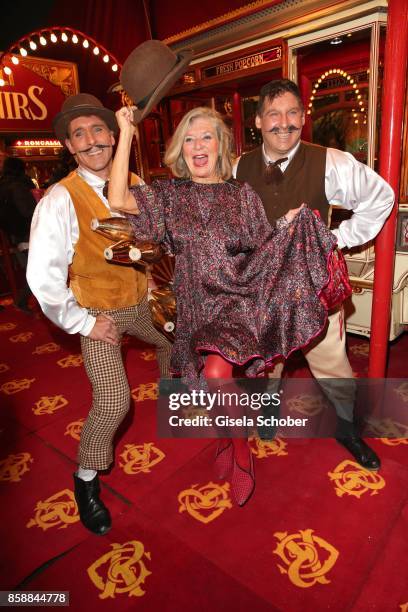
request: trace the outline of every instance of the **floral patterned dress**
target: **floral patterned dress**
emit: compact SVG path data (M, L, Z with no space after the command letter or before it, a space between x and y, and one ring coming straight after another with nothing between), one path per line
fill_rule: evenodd
M140 215L128 215L136 239L162 242L169 253L176 256L174 287L177 303L177 325L171 363L172 372L188 380L198 379L204 364L203 354L214 351L230 362L247 366L247 375L256 376L278 356L287 357L292 351L305 346L320 333L327 320L327 308L320 296L329 279L328 260L336 244L336 238L309 209L303 209L291 224L280 218L273 228L267 220L261 200L248 184L242 184L234 180L215 184L202 184L188 180L175 179L154 182L151 186L137 186L131 188L140 211Z

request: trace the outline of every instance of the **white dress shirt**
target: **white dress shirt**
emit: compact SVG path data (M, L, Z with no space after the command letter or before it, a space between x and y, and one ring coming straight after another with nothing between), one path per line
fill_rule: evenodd
M75 245L79 237L79 228L76 213L68 190L63 185L56 183L46 194L37 205L33 216L31 228L27 270L27 280L45 315L55 324L70 334L79 333L85 336L89 335L95 323L95 317L89 314L86 308L81 307L67 284L69 266L72 262L75 250ZM97 194L107 209L109 216L122 216L109 209L108 202L102 192L105 180L79 166L77 172Z
M340 248L348 247L349 248L367 243L377 235L391 211L394 200L394 192L386 181L370 168L355 159L354 155L332 148L327 148L325 175L325 195L330 205L339 205L346 209L353 211L352 218L342 221L337 229L332 230L336 236ZM288 160L280 164L280 168L284 173L295 154L300 144L300 142L287 154ZM235 178L239 159L236 159L233 170L233 175ZM272 161L268 157L262 144L263 155L266 162Z

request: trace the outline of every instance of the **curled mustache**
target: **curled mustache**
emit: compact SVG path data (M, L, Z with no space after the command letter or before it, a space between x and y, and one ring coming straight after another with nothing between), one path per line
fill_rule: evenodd
M274 127L269 130L269 133L280 134L286 134L301 130L301 127L297 127L293 125L289 125L287 129L281 129L278 127Z
M79 151L79 153L87 153L92 150L97 148L98 149L110 148L111 146L112 145L97 144L96 145L92 145L92 146L86 149Z

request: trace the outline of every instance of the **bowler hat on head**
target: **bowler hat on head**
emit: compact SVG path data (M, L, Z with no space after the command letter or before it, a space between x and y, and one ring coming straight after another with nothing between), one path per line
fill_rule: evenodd
M135 125L147 116L152 109L166 94L183 73L192 59L193 50L187 49L175 53L169 47L159 40L148 40L135 48L124 62L120 77L122 87L138 108L134 111L133 121Z
M118 133L118 126L114 112L104 107L98 98L90 94L85 93L81 93L67 98L62 105L61 112L56 115L53 121L53 125L54 131L58 139L63 143L68 136L68 129L70 121L80 116L86 116L95 115L103 119L107 125L114 133Z

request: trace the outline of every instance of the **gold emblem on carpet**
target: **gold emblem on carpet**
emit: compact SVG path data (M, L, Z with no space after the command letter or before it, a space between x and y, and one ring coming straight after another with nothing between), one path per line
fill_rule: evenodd
M30 470L29 464L33 462L33 459L30 453L26 452L22 452L17 454L10 454L7 458L0 461L0 481L9 482L17 482L21 481L23 475Z
M16 324L12 323L2 323L4 324L0 324L0 332L7 331L9 331L16 328L17 326Z
M24 378L26 379L16 379L3 384L0 388L5 394L9 395L14 394L27 389L30 388L31 384L36 380L35 378L31 379Z
M82 365L83 363L83 359L81 354L73 354L68 356L57 361L57 363L60 367L64 368L73 367L78 367Z
M148 400L156 400L158 397L158 384L154 382L153 383L141 384L139 386L132 390L131 394L133 399L137 402Z
M48 529L55 527L62 529L80 520L78 510L73 491L68 489L64 489L42 501L38 501L35 508L35 517L29 520L26 526L28 528L36 526L46 531Z
M13 336L9 338L10 341L14 343L25 343L29 341L33 336L33 332L23 332L21 333Z
M388 418L380 420L372 418L368 420L369 429L370 433L377 437L385 444L391 446L395 446L401 444L408 444L408 426Z
M68 424L65 432L64 435L70 435L74 440L78 441L80 440L80 436L84 425L85 419L86 418L82 418L76 421L75 421Z
M180 504L179 513L186 511L195 519L205 524L209 523L217 518L227 509L232 508L232 504L228 494L230 487L228 482L221 485L210 482L205 485L199 486L196 484L191 486L191 488L184 490L178 495L178 500Z
M299 413L310 417L318 414L322 412L326 405L323 399L318 395L301 394L291 398L286 401L286 403L290 411L294 411Z
M10 366L8 364L4 363L0 363L0 374L5 372L9 370L10 368Z
M127 475L134 475L140 473L150 473L152 467L156 465L165 458L165 454L152 443L137 444L126 444L124 448L125 450L120 454L120 458L124 461L120 461L119 465Z
M274 439L269 441L265 441L260 439L256 437L252 437L249 439L249 443L252 453L259 459L266 458L273 455L278 456L287 456L288 452L286 451L287 443L278 437Z
M49 354L58 351L61 347L57 344L53 342L52 342L37 346L35 349L32 353L33 354L41 355L42 354Z
M306 529L290 535L286 532L277 532L274 535L279 541L274 551L283 561L284 565L278 563L278 568L282 574L287 574L291 582L296 586L302 588L308 588L318 584L329 584L330 580L326 576L336 563L339 553L337 549L321 537L314 535L314 529Z
M408 382L403 382L405 383L402 383L397 387L392 390L399 395L404 402L408 402Z
M94 562L87 570L92 583L102 592L98 595L100 599L114 598L118 595L126 594L130 596L142 597L146 592L141 588L146 579L151 573L146 566L146 561L151 561L151 554L145 551L143 543L139 541L134 540L121 544L111 544L112 550L107 553Z
M61 395L54 396L42 396L35 404L32 410L36 416L40 416L46 414L52 414L58 410L59 410L68 404L68 400L67 400Z
M370 495L377 495L379 491L385 487L385 481L377 472L367 470L352 460L344 460L336 467L334 471L328 473L329 478L335 485L335 489L337 496L341 497L347 495L359 498L366 493L370 491Z
M354 345L350 347L350 350L354 355L359 356L368 357L369 353L369 344L370 343L367 342Z
M151 361L155 360L156 356L155 351L151 350L145 350L140 353L141 358L146 361Z

